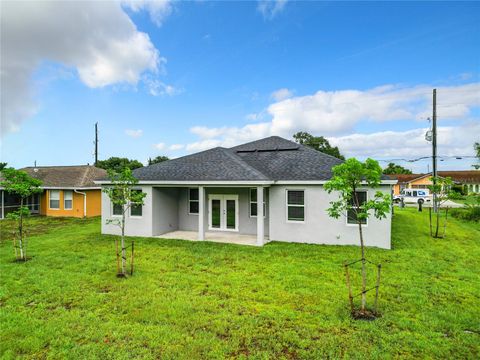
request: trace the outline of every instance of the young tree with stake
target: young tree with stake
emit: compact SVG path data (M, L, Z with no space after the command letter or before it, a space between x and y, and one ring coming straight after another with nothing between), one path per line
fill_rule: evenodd
M126 167L119 173L109 170L108 172L108 176L111 182L111 184L103 190L110 199L113 205L121 208L121 219L108 219L106 224L114 224L119 226L121 230L121 271L119 275L124 276L126 275L126 259L125 236L125 215L132 206L143 206L146 194L133 188L138 184L138 180L134 177L130 168Z
M365 247L362 225L364 225L369 217L373 214L375 218L380 219L385 218L389 212L391 207L391 195L377 191L372 199L364 198L360 196L359 190L373 189L378 188L381 182L382 173L382 169L376 160L368 159L363 163L354 158L350 158L340 165L333 167L333 177L325 185L325 190L329 193L336 191L338 194L338 200L330 202L331 207L327 209L329 216L337 219L343 215L346 215L358 225L359 237L360 240L362 273L361 314L365 315L366 311L366 289L367 285Z
M437 209L436 214L434 214L435 220L435 231L433 231L432 226L432 208L429 209L430 231L430 235L435 238L445 237L447 215L448 217L448 206L445 212L445 216L444 229L443 236L439 236L440 217L440 213L442 205L452 196L452 190L453 182L450 177L442 178L444 177L431 177L432 185L429 185L428 187L431 193L437 195L433 197L436 204L433 204L434 209Z
M17 245L15 245L15 252L17 259L27 261L26 252L26 244L24 240L25 236L24 231L24 218L30 215L29 208L24 206L25 200L30 196L42 192L41 186L42 182L39 180L32 177L23 171L12 168L5 168L1 170L2 177L2 181L0 182L0 186L3 187L5 192L16 195L20 197L20 205L19 209L8 214L7 218L13 219L18 221L18 240L19 258L17 252Z

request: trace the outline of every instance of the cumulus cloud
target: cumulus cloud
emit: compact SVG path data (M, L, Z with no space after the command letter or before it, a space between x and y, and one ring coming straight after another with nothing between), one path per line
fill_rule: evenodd
M287 2L287 0L259 0L258 3L257 7L257 11L261 13L265 20L271 20L281 12L283 11Z
M123 83L135 85L141 78L142 73L147 72L154 74L158 73L162 59L147 34L139 31L118 2L112 1L61 2L57 1L25 2L6 1L1 3L1 74L0 80L2 84L1 101L2 134L18 129L22 121L31 116L38 110L32 85L32 74L43 62L48 61L58 64L75 71L86 86L96 88L114 84ZM154 5L145 5L152 13Z
M177 88L172 85L165 84L165 83L157 79L147 76L143 79L147 87L150 94L150 95L155 96L172 96L180 94L182 90Z
M125 130L126 135L127 135L133 138L138 138L142 136L143 134L143 130L140 129L136 130L130 129L126 129L128 130Z
M410 159L425 156L429 156L431 152L431 144L425 140L425 134L428 128L419 128L406 131L386 131L367 134L358 134L358 133L337 137L329 137L328 139L332 145L337 146L348 156L354 156L384 158L401 158ZM473 143L477 140L480 133L480 123L469 123L462 126L440 126L437 130L437 143L439 150L439 155L445 156L468 155L472 153L473 149Z
M154 145L154 148L158 150L164 150L166 148L166 144L164 143L158 143Z
M184 147L184 145L182 144L173 144L169 146L169 150L173 151L177 151L183 149Z
M286 88L282 88L275 91L271 94L271 98L276 101L281 101L292 97L293 96L293 92Z
M173 8L172 4L170 0L122 0L122 5L125 7L130 9L135 12L138 12L142 10L146 10L149 13L151 21L155 23L157 26L161 26L167 16L168 17L172 12Z
M421 128L420 122L431 116L432 86L403 87L390 85L364 90L320 91L312 95L295 97L272 103L266 110L272 120L238 127L213 127L197 126L190 129L192 133L198 136L199 140L186 145L187 151L198 151L217 146L230 146L272 135L277 135L289 138L297 131L306 131L318 135L328 136L334 144L351 156L391 156L401 154L414 156L424 154L429 145L424 140L425 129ZM437 88L437 112L440 124L445 120L456 121L459 125L439 128L439 146L444 146L453 152L464 151L468 154L472 153L471 146L474 134L478 137L478 118L472 118L472 122L477 126L468 125L464 120L472 116L472 110L480 106L480 82L462 85ZM395 121L407 122L414 130L403 132L379 132L372 134L359 134L347 135L359 126L370 122L385 123Z

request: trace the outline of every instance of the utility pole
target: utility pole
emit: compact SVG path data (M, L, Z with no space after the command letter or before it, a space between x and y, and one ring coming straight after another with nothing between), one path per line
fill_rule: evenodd
M95 123L95 140L94 142L95 146L95 150L94 152L95 156L95 160L94 165L97 166L98 160L98 123L99 122Z
M437 125L436 102L436 89L433 89L433 102L432 125L432 166L433 186L437 185L436 184L437 174L437 128L436 123ZM435 190L433 196L433 208L434 212L438 212L437 195Z

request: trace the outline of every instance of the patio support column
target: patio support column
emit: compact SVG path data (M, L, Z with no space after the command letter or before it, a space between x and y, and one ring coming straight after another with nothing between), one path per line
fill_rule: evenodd
M2 192L1 201L1 219L4 219L4 190L0 191Z
M198 240L204 240L205 238L204 221L205 197L204 188L203 186L199 186L198 190L199 196L199 201L198 222Z
M263 246L264 242L264 216L263 212L264 194L264 188L260 186L258 187L257 188L257 241L256 245L259 246Z

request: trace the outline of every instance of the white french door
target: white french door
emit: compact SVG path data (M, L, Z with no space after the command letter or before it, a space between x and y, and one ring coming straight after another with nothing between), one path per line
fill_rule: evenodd
M209 224L209 230L232 231L238 231L238 195L213 195L209 195L209 210L208 214Z

